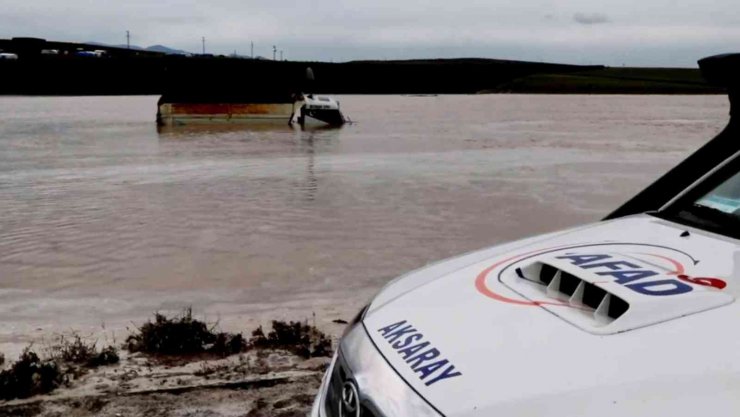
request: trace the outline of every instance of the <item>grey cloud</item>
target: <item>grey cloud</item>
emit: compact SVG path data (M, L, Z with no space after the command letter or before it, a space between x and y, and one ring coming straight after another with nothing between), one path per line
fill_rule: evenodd
M611 22L608 16L604 14L598 13L576 13L573 18L576 23L587 25L600 24Z
M165 16L161 17L155 17L151 19L155 23L170 25L201 25L206 23L209 21L205 17L199 16Z
M124 2L81 0L0 0L0 37L33 36L62 41L95 41L112 44L126 43L126 30L130 31L132 43L139 45L161 44L177 49L201 51L201 37L207 37L207 51L214 54L249 53L252 41L257 55L272 56L272 45L276 45L291 59L320 60L385 59L474 56L558 62L672 66L693 65L698 57L734 50L740 42L740 29L731 16L740 15L740 2L736 0L680 0L681 7L673 0L575 0L567 2L548 0L403 0L310 0L299 2L267 0L128 0Z

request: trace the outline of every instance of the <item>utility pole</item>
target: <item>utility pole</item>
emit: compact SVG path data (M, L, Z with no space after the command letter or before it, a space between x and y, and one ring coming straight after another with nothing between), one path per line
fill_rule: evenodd
M205 43L206 45L206 41L205 37L202 37L202 54L205 55L206 53L206 48Z
M275 45L273 45L273 61L277 60L276 59L276 57L277 49Z
M252 42L254 41L250 42L251 46L251 58L254 59L254 42Z
M128 49L130 49L130 32L128 29L126 32L127 48Z
M280 60L283 61L283 50L280 50Z

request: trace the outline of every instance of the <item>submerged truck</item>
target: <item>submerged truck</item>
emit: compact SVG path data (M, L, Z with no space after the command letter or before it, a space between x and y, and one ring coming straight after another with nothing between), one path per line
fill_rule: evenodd
M347 120L340 108L340 103L334 98L307 93L313 87L314 75L311 68L306 68L304 78L299 77L296 73L276 74L258 72L259 66L248 82L241 82L244 75L224 74L223 80L213 80L206 83L197 80L186 83L170 83L166 91L160 98L157 105L157 124L161 126L169 126L193 124L236 123L281 123L291 125L303 125L314 122L337 126L343 125ZM276 69L285 70L279 63L274 63Z
M699 61L704 75L710 82L728 89L731 105L731 122L718 136L600 222L484 249L424 267L391 281L352 320L325 375L311 413L312 417L430 417L551 416L636 417L709 415L715 417L740 416L740 333L734 330L740 315L740 144L740 54L710 57Z

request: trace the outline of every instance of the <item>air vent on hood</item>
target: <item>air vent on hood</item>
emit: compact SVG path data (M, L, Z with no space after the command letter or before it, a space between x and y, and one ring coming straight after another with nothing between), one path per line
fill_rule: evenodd
M622 316L629 308L629 304L624 300L595 285L546 263L536 262L526 267L516 269L517 276L522 279L546 285L546 295L551 298L568 303L572 307L586 311L593 314L593 318L598 325L606 325Z
M501 271L498 277L500 282L519 295L575 326L594 334L615 334L675 319L731 303L735 298L726 291L680 279L672 263L659 256L636 253L605 252L599 255L571 251L560 253L553 253L516 263ZM602 263L584 263L589 257L602 259Z

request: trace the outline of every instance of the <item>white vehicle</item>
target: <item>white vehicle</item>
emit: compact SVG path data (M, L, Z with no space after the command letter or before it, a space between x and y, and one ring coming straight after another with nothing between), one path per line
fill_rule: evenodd
M334 126L340 126L347 122L340 108L340 103L335 99L331 97L308 94L302 94L300 99L295 104L298 108L291 117L290 123L304 125L306 121L311 119Z
M602 222L489 248L422 268L390 282L348 326L316 398L311 415L324 417L479 416L588 416L599 417L696 416L727 417L740 415L740 333L736 328L740 319L740 210L740 54L706 58L699 63L708 80L729 89L734 115L728 127L717 137Z
M0 53L0 60L18 60L18 55L13 53Z

